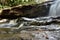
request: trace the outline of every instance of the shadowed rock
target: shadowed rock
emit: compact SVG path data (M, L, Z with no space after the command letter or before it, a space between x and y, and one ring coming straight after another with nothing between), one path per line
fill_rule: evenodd
M0 17L1 18L6 18L11 19L9 18L14 19L20 17L26 17L31 18L40 17L47 16L49 11L50 5L51 5L50 2L43 2L45 3L31 5L27 5L21 6L13 7L10 9L8 9L2 10Z

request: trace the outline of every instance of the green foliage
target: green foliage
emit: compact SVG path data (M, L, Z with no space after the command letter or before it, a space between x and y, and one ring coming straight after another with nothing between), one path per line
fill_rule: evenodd
M20 4L22 2L19 0L11 0L8 2L8 6L15 6Z
M22 1L22 0L10 0L8 1L8 0L7 1L4 1L4 4L3 1L2 2L0 2L0 5L15 6L16 5L27 3L28 4L29 2L31 3L32 2L32 0L30 1L28 0L27 2L26 0ZM0 0L1 1L1 0Z
M2 8L13 7L11 6L23 5L31 4L35 4L36 3L32 0L27 0L29 1L25 0L0 0L0 10Z

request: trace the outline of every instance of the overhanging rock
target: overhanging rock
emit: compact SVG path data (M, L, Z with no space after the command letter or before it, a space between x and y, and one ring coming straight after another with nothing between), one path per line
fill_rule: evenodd
M0 18L9 18L7 19L11 18L14 19L12 18L24 17L28 17L32 18L37 17L47 16L49 11L50 5L53 3L50 1L48 2L46 2L38 4L30 5L18 6L13 7L1 10L0 14Z

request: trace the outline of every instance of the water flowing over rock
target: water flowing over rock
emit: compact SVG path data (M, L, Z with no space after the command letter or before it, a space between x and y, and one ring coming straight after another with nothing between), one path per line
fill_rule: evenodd
M49 16L60 16L60 0L56 0L56 1L52 3L54 4L52 4L50 9Z
M4 14L4 15L2 16L2 20L0 21L2 23L0 24L0 28L10 28L10 29L8 29L9 31L7 31L2 29L2 30L0 30L0 34L2 35L2 34L5 35L5 34L9 34L7 36L9 35L10 37L8 37L6 38L6 35L5 38L0 38L0 40L60 40L60 16L55 16L56 14L54 14L54 16L50 16L50 14L47 14L48 12L47 11L49 11L50 6L51 5L50 2L47 2L48 4L45 3L42 3L42 5L38 4L37 5L33 5L31 6L30 4L29 6L24 6L21 8L20 7L16 7L11 9L5 10L1 13ZM3 18L5 17L6 18L6 21L3 21ZM5 15L4 13L6 12L7 13L7 11L8 11L8 14ZM14 18L14 17L16 17L16 15L18 15L17 18ZM15 12L18 13L18 14L15 15ZM4 16L8 16L8 18ZM44 17L41 17L41 16L44 16ZM48 17L45 17L45 16L48 16ZM10 12L11 14L9 14ZM41 13L41 15L39 15ZM45 15L44 13L46 13ZM12 16L11 14L13 14ZM37 15L38 17L36 17ZM10 35L12 35L11 37ZM11 10L13 10L11 11ZM45 10L47 10L45 11ZM13 12L13 11L15 11ZM23 15L23 14L25 14ZM34 14L32 15L32 14ZM28 15L26 16L26 15ZM11 17L9 18L9 17ZM31 17L33 17L31 18ZM47 6L48 5L48 6ZM55 5L54 6L55 6ZM41 8L42 8L42 9ZM41 10L40 9L41 9ZM43 9L43 10L42 10ZM33 11L32 11L33 10ZM14 14L13 13L14 13ZM19 13L20 13L20 14ZM37 14L38 13L38 14ZM19 14L19 15L18 14ZM43 15L44 14L44 15ZM11 16L10 16L11 15ZM14 15L14 16L13 15ZM19 15L20 15L20 16ZM12 18L13 17L13 18ZM11 19L10 19L11 18ZM1 31L2 31L2 32ZM12 35L13 34L13 35Z
M57 21L55 24L55 20L56 21L60 20L58 18L60 17L44 17L40 18L36 18L32 19L28 18L22 18L26 21L24 22L25 24L24 25L26 26L22 27L21 28L22 32L21 30L22 33L26 33L30 34L34 36L33 39L34 40L60 40L60 36L59 38L60 32L60 27L59 22L57 25ZM40 25L40 23L43 23L44 24L45 22L49 24L45 25L47 24L44 25ZM48 22L52 22L50 24ZM35 23L33 24L32 24L30 23ZM40 26L38 26L39 23ZM22 38L24 39L23 36ZM54 23L53 22L54 19ZM38 24L34 24L36 23ZM51 20L52 21L50 21L50 20ZM27 22L29 23L26 23ZM20 29L19 28L19 30L20 30Z
M60 21L59 20L60 20L60 18L57 16L56 17L39 17L39 18L25 18L25 17L20 18L15 23L18 23L19 26L20 26L20 28L18 27L18 29L14 29L13 32L17 32L16 34L13 35L12 39L10 36L9 38L3 38L3 39L1 38L2 40L10 40L11 39L12 40L13 39L13 40L20 40L20 39L22 40L23 39L23 40L26 40L27 39L27 40L32 40L33 39L33 40L60 40ZM9 24L15 24L12 21L14 21L13 19L12 21L9 22ZM11 27L12 25L10 25ZM17 33L19 33L19 34L17 34ZM9 26L8 24L7 25ZM0 25L1 26L1 24ZM4 25L4 26L6 26ZM12 23L11 22L12 22ZM36 24L37 23L37 24ZM23 24L23 25L22 25ZM20 33L19 33L20 32ZM19 36L18 35L19 35ZM17 36L18 36L18 37ZM16 37L17 37L17 38Z

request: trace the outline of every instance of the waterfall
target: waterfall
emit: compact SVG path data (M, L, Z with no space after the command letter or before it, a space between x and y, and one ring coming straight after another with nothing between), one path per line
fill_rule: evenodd
M60 16L60 0L55 0L57 1L53 1L55 2L51 5L49 13L49 16Z

